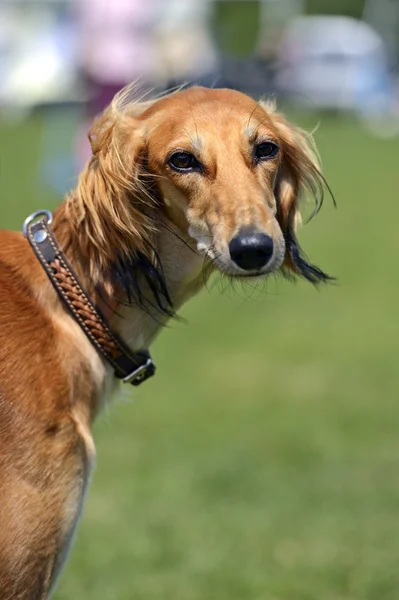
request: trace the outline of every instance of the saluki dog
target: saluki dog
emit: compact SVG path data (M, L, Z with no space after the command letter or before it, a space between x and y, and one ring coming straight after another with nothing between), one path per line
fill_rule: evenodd
M287 121L270 102L257 101L234 90L191 87L148 101L132 101L130 88L121 92L94 124L89 135L92 155L77 181L77 186L52 214L42 210L27 219L23 232L0 231L0 596L2 600L43 600L48 598L63 565L81 512L95 450L91 432L92 422L120 379L137 384L155 372L148 348L161 328L191 296L200 290L213 270L232 278L263 277L278 273L302 276L314 284L330 278L303 256L294 230L300 221L299 201L310 194L319 208L325 184L310 137Z

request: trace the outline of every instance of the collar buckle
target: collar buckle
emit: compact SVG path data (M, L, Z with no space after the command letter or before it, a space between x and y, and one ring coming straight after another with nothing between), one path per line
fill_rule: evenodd
M28 229L31 224L35 221L43 219L46 225L50 225L52 222L52 214L49 210L42 209L33 213L26 218L23 224L23 231L24 237L28 237Z
M146 362L137 368L125 377L122 379L123 383L130 383L135 386L137 386L155 374L155 365L151 358L147 358Z

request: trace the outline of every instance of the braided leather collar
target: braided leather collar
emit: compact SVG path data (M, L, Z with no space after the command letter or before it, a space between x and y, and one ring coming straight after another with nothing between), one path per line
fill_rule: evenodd
M137 386L155 373L155 366L147 350L132 352L122 339L110 329L104 316L97 306L93 304L81 286L75 273L59 246L49 226L52 220L51 212L42 210L34 213L28 217L24 223L23 230L25 236L29 241L33 250L58 294L86 335L96 348L114 368L116 377L127 383Z

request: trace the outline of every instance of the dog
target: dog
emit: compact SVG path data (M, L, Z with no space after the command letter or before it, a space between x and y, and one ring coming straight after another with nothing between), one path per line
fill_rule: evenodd
M148 348L162 327L190 297L200 291L213 270L231 278L264 277L278 273L302 277L313 283L329 281L329 276L306 260L294 232L300 220L299 203L308 193L316 199L316 211L321 205L325 183L310 136L287 121L270 102L259 102L234 90L191 87L148 101L132 102L130 88L119 93L102 115L95 121L89 136L92 154L75 187L58 208L25 237L20 232L0 231L0 593L2 600L43 600L49 597L66 558L81 511L95 454L91 430L93 421L118 384L114 365L106 360L98 343L103 325L91 329L99 335L94 341L79 320L88 305L72 314L56 289L62 279L66 291L80 284L77 294L99 308L100 322L134 354ZM62 258L53 260L50 275L40 261L39 243L49 237Z

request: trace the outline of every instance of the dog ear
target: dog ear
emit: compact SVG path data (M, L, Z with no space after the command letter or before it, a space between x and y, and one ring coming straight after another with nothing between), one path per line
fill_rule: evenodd
M144 124L145 120L140 117L156 100L137 102L131 99L132 88L128 86L117 95L109 107L95 121L89 133L92 155L79 178L77 186L67 199L65 216L75 232L74 239L79 245L79 251L88 267L91 280L95 285L110 294L123 294L122 301L136 304L147 310L172 314L172 302L167 289L160 260L153 241L157 226L157 210L159 203L152 180L146 169L147 155Z
M315 207L311 217L317 213L321 207L323 200L325 181L320 169L316 153L313 147L311 135L292 125L281 115L273 111L274 106L266 105L265 109L271 116L273 123L276 127L281 141L282 158L275 184L275 194L277 205L277 217L285 239L286 247L286 253L284 263L285 272L301 276L313 283L324 282L333 279L308 261L300 246L295 233L297 226L301 224L300 202L307 194L314 197Z
M142 122L139 117L149 106L151 102L125 104L121 92L106 110L95 121L89 133L92 155L87 164L80 175L76 189L69 195L67 202L67 217L75 232L80 244L80 249L91 267L91 275L95 282L103 278L105 270L116 261L123 261L124 257L131 259L134 253L141 253L147 256L150 250L153 230L153 215L156 203L145 183L145 139Z

